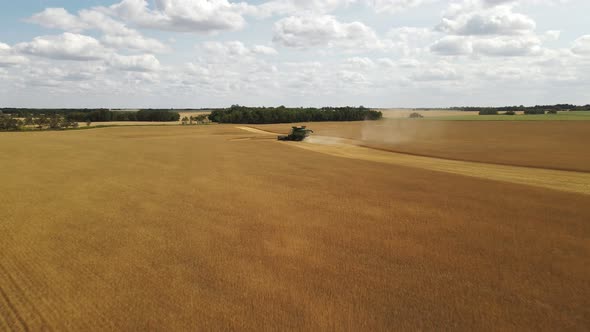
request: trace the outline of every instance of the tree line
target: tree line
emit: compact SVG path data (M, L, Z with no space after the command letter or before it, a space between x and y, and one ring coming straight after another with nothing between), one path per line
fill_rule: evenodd
M164 122L173 121L179 121L180 117L180 113L167 110L151 110L129 111L94 110L87 112L70 112L64 115L69 119L79 121L105 122L116 121L166 121Z
M452 107L451 109L455 110L466 111L476 111L483 115L491 115L498 114L501 112L514 112L521 111L525 114L535 114L556 113L560 111L590 111L590 104L584 105L579 106L570 104L558 104L554 105L544 105L526 106L522 105L518 106L489 107Z
M180 121L180 115L178 112L165 109L144 109L137 111L129 111L102 109L39 109L17 108L2 108L0 113L7 114L17 118L35 117L44 116L48 117L55 116L61 116L71 121L85 122L89 121L94 122L125 121Z
M40 130L46 129L59 130L74 128L78 128L79 126L78 122L70 120L63 116L56 114L50 115L48 116L44 114L36 117L31 116L27 116L24 118L18 118L8 114L0 114L0 131L18 131L35 129ZM90 125L89 121L86 125Z
M377 120L382 118L382 112L369 109L362 106L358 107L334 107L312 108L288 108L284 106L274 107L251 107L236 105L232 105L230 108L213 110L209 116L209 120L213 122L224 123L258 124L277 123L311 122L328 121L350 121Z

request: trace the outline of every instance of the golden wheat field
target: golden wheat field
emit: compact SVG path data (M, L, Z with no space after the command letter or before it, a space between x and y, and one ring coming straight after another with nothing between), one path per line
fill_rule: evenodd
M442 121L387 118L381 121L353 122L340 123L336 122L315 123L310 125L317 135L356 140L369 147L389 151L415 155L457 160L553 169L590 172L590 150L587 144L590 139L590 124L586 121ZM286 132L293 125L289 124L273 124L271 125L255 125L254 127L273 132Z
M265 330L360 331L403 330L590 330L590 212L588 143L590 128L586 123L479 123L422 121L401 123L388 120L376 123L307 124L316 131L316 142L278 142L270 132L286 132L290 125L255 126L258 130L228 125L99 128L81 131L0 133L0 330L13 331ZM398 129L392 137L379 125Z

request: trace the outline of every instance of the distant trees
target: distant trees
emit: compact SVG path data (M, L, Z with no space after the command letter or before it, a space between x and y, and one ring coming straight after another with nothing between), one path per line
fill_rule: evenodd
M224 123L237 123L252 124L275 123L309 122L324 121L350 121L377 120L382 118L382 113L368 109L364 107L335 107L313 108L286 108L285 106L273 107L249 107L236 105L232 105L229 109L213 110L209 116L209 120L213 122Z
M415 112L414 112L410 114L409 117L410 118L423 118L424 116L419 113Z
M193 116L190 117L191 121L195 121L197 125L198 124L201 124L206 123L209 119L207 114L202 114L198 115L193 117Z
M33 120L33 122L37 127L37 128L41 129L42 127L48 123L48 120L46 116L45 115L41 115Z
M485 112L491 110L496 110L499 112L505 112L514 111L515 113L519 111L523 112L528 111L536 111L539 113L531 112L524 114L541 114L540 111L542 110L546 112L553 111L557 112L562 111L590 111L590 104L580 106L569 104L557 104L555 105L544 105L526 106L522 105L516 106L492 107L452 107L452 110ZM549 113L552 114L557 114L555 113Z
M167 110L141 110L136 113L136 121L180 121L180 113Z
M487 109L482 109L479 111L479 115L498 115L498 111L497 109L485 108Z
M3 131L11 131L20 130L20 128L24 125L23 121L10 116L4 115L0 115L0 130Z
M191 116L184 116L181 120L181 124L184 125L196 125L203 124L207 122L208 122L208 115L206 114L199 114L201 115Z
M0 115L0 131L11 131L30 130L34 130L33 126L37 129L47 129L58 130L78 127L78 123L74 121L69 120L66 118L57 114L50 115L52 116L40 115L37 117L28 116L23 120L10 115Z
M524 114L527 115L541 115L546 113L545 109L526 109L525 111L524 109Z
M60 128L61 120L58 115L54 115L49 118L48 125L50 129L58 129Z
M178 121L180 117L179 113L171 110L148 109L137 111L129 111L102 109L19 109L5 108L0 110L5 114L18 118L40 118L44 116L50 118L57 115L63 117L72 122L88 122L86 121L97 122L124 121Z
M503 114L506 115L515 115L516 113L515 111L511 110L507 111Z

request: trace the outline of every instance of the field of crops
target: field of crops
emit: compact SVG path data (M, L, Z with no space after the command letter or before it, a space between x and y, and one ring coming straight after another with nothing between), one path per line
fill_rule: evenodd
M360 144L375 148L404 153L449 159L522 166L590 172L590 155L587 144L590 140L590 122L582 121L479 121L475 122L453 121L433 121L426 119L386 119L378 122L316 123L310 125L317 135L343 138L357 140ZM287 132L292 124L280 124L276 125L256 125L257 128L275 132Z
M459 121L577 121L590 120L590 112L586 111L563 111L556 114L532 115L526 115L519 112L514 115L480 115L469 112L471 114L461 114L441 113L431 117L428 119L436 120ZM429 114L426 112L421 112L421 114Z
M341 157L328 148L308 149L277 141L273 135L244 130L231 125L100 128L80 131L0 133L0 330L257 330L431 330L440 329L497 330L587 330L590 326L590 194L484 177L372 158ZM587 144L590 126L583 122L461 122L384 120L376 123L326 123L309 125L318 135L362 141L379 155L389 149L442 158L590 172ZM255 126L266 131L286 132L290 125ZM572 182L586 181L586 172Z

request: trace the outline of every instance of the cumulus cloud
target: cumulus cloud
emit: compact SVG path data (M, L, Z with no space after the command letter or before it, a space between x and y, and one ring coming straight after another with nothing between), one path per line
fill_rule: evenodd
M471 42L464 37L458 36L446 36L441 39L437 41L430 47L431 51L432 51L441 55L462 55L471 54L473 50Z
M522 56L540 54L541 52L540 41L537 37L515 38L498 37L496 38L474 40L473 46L474 52L485 55L492 56Z
M263 55L277 55L278 53L275 49L269 46L261 45L255 45L251 50L252 53Z
M245 9L245 13L255 16L262 17L266 17L276 15L297 15L313 13L316 14L327 14L354 4L358 4L366 6L373 9L376 13L386 13L391 14L400 12L407 9L416 7L435 0L271 0L256 6L250 6Z
M28 63L28 59L26 57L16 54L14 50L8 45L0 42L0 67L14 66Z
M375 12L382 13L384 12L389 13L394 13L399 12L405 10L409 8L417 7L423 4L432 1L426 0L367 0L365 1L377 11Z
M28 22L35 23L48 28L64 30L76 32L80 32L89 28L86 22L81 21L77 16L71 14L63 8L48 8L43 11L34 15L27 20Z
M103 10L112 15L119 17L140 27L173 31L194 32L211 32L229 30L236 30L241 28L246 24L242 14L250 6L246 3L233 3L226 0L155 0L155 8L151 8L146 0L124 0Z
M443 18L443 21L436 27L440 31L457 35L513 35L529 33L535 29L536 25L534 20L523 14L513 12L511 6L496 6L489 8L481 8L471 11L454 13Z
M77 61L98 60L102 59L110 52L97 40L89 36L67 32L60 35L54 36L42 36L34 38L31 42L20 43L15 46L16 50L23 53L37 56L60 60L73 60Z
M160 63L154 55L148 54L146 55L135 55L131 56L115 55L111 56L108 60L108 64L115 68L125 71L144 72L154 72L160 70Z
M364 70L372 68L376 65L375 64L370 58L366 57L353 57L345 60L345 63L347 67Z
M114 47L153 52L164 52L168 50L168 47L158 40L145 37L135 30L128 28L125 24L114 19L97 10L81 10L77 15L73 15L62 8L49 8L33 16L26 21L46 27L64 30L70 32L80 32L88 30L98 30L104 33L102 40L106 45Z
M541 45L543 41L550 41L559 39L560 31L551 30L540 36L535 35L536 22L528 16L512 11L518 1L490 0L464 0L466 1L451 4L445 13L442 22L435 28L439 31L448 34L430 46L430 50L435 54L447 56L468 55L495 56L508 57L538 55L543 52Z
M327 13L335 10L338 8L347 6L356 0L271 0L254 7L249 8L248 13L255 16L266 17L276 15L286 15L308 13L312 12L315 13Z
M382 48L383 44L378 39L375 33L371 28L360 22L343 23L338 21L335 17L327 15L311 15L309 16L292 16L282 19L275 23L273 41L278 44L288 47L303 48L307 48L319 46L334 47L340 47L366 49Z
M233 41L221 42L209 41L202 43L201 48L207 53L221 58L228 57L242 57L258 55L274 55L278 54L276 50L270 46L260 45L255 45L251 47L247 47L246 45L239 41Z
M519 56L538 55L542 53L541 42L539 38L534 36L510 37L501 36L485 38L474 38L458 36L446 36L436 42L430 47L431 51L440 55L452 56L461 55L467 55L471 54L489 56L501 56L506 57Z
M578 55L590 55L590 35L585 35L580 37L575 40L571 51Z
M387 41L390 43L389 48L405 56L416 56L423 51L423 49L433 43L441 35L440 33L429 28L421 28L404 26L390 29L386 35Z
M462 77L455 69L446 67L440 64L416 73L410 77L414 80L423 82L434 81L449 81L460 80Z
M40 103L60 99L48 97L60 93L87 103L92 97L101 107L111 95L115 107L139 102L152 107L183 107L201 99L205 106L221 106L233 103L268 104L297 104L364 103L415 106L415 102L430 103L496 103L496 94L511 95L505 91L518 91L518 100L506 98L506 103L527 103L527 94L534 103L542 92L561 84L576 88L566 90L581 101L590 83L585 74L590 68L590 35L581 36L576 40L565 40L574 32L569 29L562 37L558 30L564 16L549 22L540 8L528 17L530 5L556 4L561 0L456 0L445 2L438 0L274 0L259 2L238 0L111 0L109 5L73 11L62 8L49 8L30 17L28 21L49 29L60 29L58 33L49 32L30 41L10 46L0 43L0 94L3 100L22 90L43 97L39 91L51 91ZM431 2L448 6L438 21L425 21L437 15L438 6L424 6L425 11L410 11L403 18L395 13ZM208 38L189 51L183 47L192 35L173 33L178 31L204 33ZM155 54L171 50L166 44L176 38L179 46L174 55L160 59ZM262 19L244 33L221 34L248 27L246 20ZM540 19L539 26L549 27L538 33L532 17ZM389 31L383 24L387 14L392 27ZM254 44L241 39L264 40Z
M381 66L391 68L396 66L396 64L394 60L387 58L380 58L376 60L376 63L380 65Z

